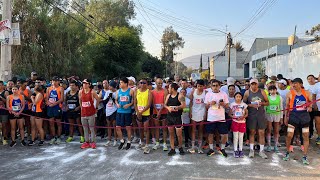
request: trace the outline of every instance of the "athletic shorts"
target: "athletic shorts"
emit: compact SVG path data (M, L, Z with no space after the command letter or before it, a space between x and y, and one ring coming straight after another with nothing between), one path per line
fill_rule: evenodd
M233 121L232 122L231 128L232 132L236 132L245 133L246 131L246 123L240 123Z
M176 117L174 116L167 116L167 124L168 126L172 126L177 125L176 128L180 128L181 126L178 125L182 125L181 115L180 117L180 115Z
M137 121L141 123L144 123L150 120L150 116L141 116L141 118L140 120L137 116Z
M160 121L167 119L167 114L161 114L159 120ZM157 119L157 114L153 114L153 119Z
M80 112L67 112L67 117L68 119L72 119L76 120L76 119L80 118L81 114L80 116Z
M266 120L264 115L260 116L255 115L255 116L250 117L249 115L246 122L246 124L248 128L248 129L253 130L262 129L266 129Z
M8 115L0 115L0 123L4 123L8 121L9 117Z
M206 124L205 126L206 132L210 134L214 134L217 129L219 133L220 134L228 134L229 131L228 130L227 123L225 122L212 122L214 123Z
M21 115L17 117L12 114L9 114L9 118L10 120L17 119L23 119L25 117L20 114Z
M44 118L44 113L42 112L32 112L32 116L34 116L38 118Z
M311 112L310 113L311 118L312 117L316 116L320 116L320 111L313 111Z
M30 110L23 110L22 114L24 114L22 116L26 118L31 116L32 115L32 111Z
M124 127L127 126L132 126L132 114L130 113L117 113L116 118L116 126Z
M266 114L266 118L268 122L280 122L281 116L281 114Z
M293 111L290 111L289 115L289 119L288 124L292 125L296 127L296 126L305 127L309 127L310 120L310 116L308 112L306 111L297 112Z
M117 114L116 110L114 113L109 116L106 116L106 120L109 121L116 120Z
M50 118L61 119L62 113L61 109L56 107L48 107L47 110L47 114L48 118Z

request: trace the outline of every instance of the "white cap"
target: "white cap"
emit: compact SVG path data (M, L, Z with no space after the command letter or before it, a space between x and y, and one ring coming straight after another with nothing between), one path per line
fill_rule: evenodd
M277 83L281 83L282 84L287 85L287 84L286 80L282 79L278 81L277 82Z
M234 85L235 83L235 79L232 77L228 77L227 80L227 85L229 86L230 85Z
M131 76L126 78L129 80L130 82L130 80L134 82L135 84L136 82L136 81L134 77Z
M258 80L254 78L250 80L250 84L254 83L259 84Z

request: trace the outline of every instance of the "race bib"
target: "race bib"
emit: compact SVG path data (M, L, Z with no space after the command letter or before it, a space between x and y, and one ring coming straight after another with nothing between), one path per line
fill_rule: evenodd
M91 103L89 102L82 102L82 107L90 107L91 105Z
M72 110L76 108L76 104L68 104L68 108Z
M268 107L270 108L269 109L272 111L276 111L278 107L277 105L272 105Z
M218 108L220 107L216 104L214 105L213 105L210 107L214 110L220 109Z
M203 104L202 99L195 99L195 103L198 104L202 104L202 102Z
M162 108L162 104L155 104L156 109L158 110Z
M55 103L56 101L56 99L54 98L49 98L49 102L51 103Z
M173 111L178 111L178 107L176 106L171 106L169 107L173 109Z
M138 106L138 111L142 111L146 108L144 106Z
M243 114L242 109L236 109L235 112L235 117L239 117L243 116Z
M307 102L303 101L298 102L300 103L296 103L297 108L295 109L298 111L303 111L307 110L306 106L302 106Z
M36 110L36 106L34 104L32 107L32 111L35 112Z
M107 107L113 107L113 102L108 102L107 105Z
M127 96L121 96L120 99L121 102L128 102L129 101L129 97Z
M15 111L19 111L20 110L20 106L12 106L12 110Z

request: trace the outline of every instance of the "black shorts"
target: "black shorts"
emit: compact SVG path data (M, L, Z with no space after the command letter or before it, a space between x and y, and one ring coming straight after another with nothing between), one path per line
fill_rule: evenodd
M167 118L167 114L161 114L159 120L160 121L168 119ZM157 119L157 114L153 114L152 118L153 116L153 119Z
M18 117L14 116L13 114L9 114L9 120L18 119L23 119L24 117L24 116L20 114Z
M220 134L228 134L229 130L228 132L228 127L226 122L213 122L215 123L206 124L205 126L206 132L210 134L214 134L217 129L219 133Z
M80 112L67 112L67 118L70 119L76 120L76 119L80 118Z
M140 120L137 116L137 121L141 123L144 123L150 120L150 116L141 116L141 118Z
M44 118L44 113L42 112L32 112L32 116L35 116L37 118Z
M312 118L316 116L320 116L320 111L314 111L310 112L310 117L312 117Z
M25 110L21 113L24 115L20 115L26 118L27 117L29 117L34 113L30 110Z
M62 112L60 108L61 107L48 107L47 110L47 116L50 118L61 119L62 117Z
M182 124L181 116L167 116L167 124L168 126L172 126L177 125L176 128L180 128Z
M310 116L308 112L306 111L297 112L293 111L290 111L289 115L289 119L288 124L295 126L296 125L302 127L307 127L309 126L310 120ZM304 126L307 124L308 126Z
M106 120L109 121L111 121L116 120L117 114L116 110L114 113L109 116L106 116Z

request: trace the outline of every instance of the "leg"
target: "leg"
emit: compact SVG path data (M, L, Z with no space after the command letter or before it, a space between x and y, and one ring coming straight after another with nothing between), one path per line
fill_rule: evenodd
M114 139L117 140L117 136L116 125L116 121L114 120L112 120L112 125L114 132ZM130 140L131 138L131 126L130 128ZM129 131L128 133L128 138L129 136ZM128 130L127 129L127 131L128 131Z
M167 140L167 130L168 132L167 128L163 128L162 131L163 129L163 143L166 144ZM166 120L164 120L166 119L162 120L162 126L166 126L167 124Z
M126 128L128 136L128 141L130 142L131 141L132 133L132 127L130 126L126 126ZM121 133L121 135L122 135L122 134Z
M142 122L141 122L137 120L137 124L139 128L139 131L138 129L140 136L140 142L142 143L144 139L144 128L142 128L142 124L143 126Z
M88 118L86 117L81 117L81 120L83 127L85 139L85 140L88 144L90 142L89 138L89 134L88 130L89 132L88 124L89 126Z
M112 121L108 120L107 119L107 124L108 130L107 128L108 136L108 140L111 141L111 139L112 129L109 127L112 127Z
M278 122L274 122L274 136L275 146L278 146L279 142L279 138L280 134L279 133L280 123Z
M36 126L38 131L39 131L40 136L40 140L43 141L44 141L44 135L45 137L44 131L42 126L43 124L43 119L37 118L36 117L35 122Z
M177 147L181 148L182 146L182 127L178 128L176 128L176 132L178 139L178 144L179 146Z
M168 127L170 139L170 143L171 149L175 149L174 143L175 139L174 127Z
M250 150L253 150L254 146L255 138L255 133L256 133L255 129L250 129L249 141L250 143Z
M16 131L16 127L17 119L10 119L11 131L11 137L12 141L15 141Z
M35 117L33 115L30 119L31 129L31 140L34 141L35 141L36 131Z
M57 134L59 138L60 138L60 137L62 133L62 128L61 119L56 119L57 127L58 127Z
M239 136L239 132L233 132L233 137L234 137L233 141L234 147L234 151L237 151L238 149Z
M159 128L155 128L155 134L156 142L159 142L160 136L160 129ZM155 126L159 126L160 124L159 120L155 119L154 122Z
M243 147L243 143L244 133L240 133L240 131L238 135L239 141L239 151L242 151Z
M80 135L83 136L84 136L83 126L82 128L81 124L81 120L80 117L77 117L76 119L79 130Z
M269 121L267 123L267 132L266 130L267 136L267 140L268 146L271 146L271 137L272 123L273 122Z
M25 135L24 127L25 123L25 121L22 117L22 119L17 119L18 124L20 132L21 140L22 141L24 141Z
M303 151L304 156L306 156L308 152L309 142L309 127L303 127L302 130L303 143L305 144L303 144L304 148L304 153Z
M320 136L320 116L315 116L316 128L318 136L319 138ZM320 112L319 113L320 115Z
M288 152L290 151L291 141L293 139L295 128L293 125L288 124L287 133L286 142L287 152Z
M95 124L95 116L94 115L90 117L88 117L89 119L88 118L88 123L90 127L89 128L91 132L91 142L95 143L96 141L95 126L94 128Z
M51 135L53 139L54 138L56 134L55 131L55 124L54 120L56 120L54 118L50 118L49 120L50 132Z
M147 120L147 121L143 123L144 128L144 132L146 135L145 134L146 138L146 145L150 144L149 143L150 137L150 129L148 128L149 126L149 120Z
M260 151L260 152L264 150L265 140L265 129L259 129L258 131L259 137Z
M197 127L199 127L198 132L198 145L200 149L202 145L203 134L204 128L203 122L200 122L199 126Z
M73 119L69 119L69 124L70 122L69 129L69 136L72 137L73 137L74 133L74 126L75 120Z

